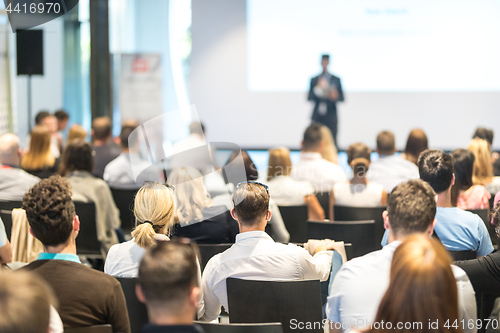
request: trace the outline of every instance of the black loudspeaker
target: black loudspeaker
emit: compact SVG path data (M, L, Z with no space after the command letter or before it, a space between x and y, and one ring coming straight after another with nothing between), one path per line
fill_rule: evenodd
M17 75L43 75L44 70L43 61L43 30L19 30L16 32L17 42Z

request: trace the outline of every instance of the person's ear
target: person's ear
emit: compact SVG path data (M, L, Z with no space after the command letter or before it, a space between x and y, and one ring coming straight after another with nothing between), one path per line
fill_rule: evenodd
M382 215L383 217L384 225L384 229L388 230L390 227L389 219L387 210L385 210Z
M91 128L91 137L93 138L94 137L94 133L95 133L93 128L92 130Z
M23 154L21 147L20 149L19 147L18 152L18 158L21 159Z
M29 229L29 233L35 238L37 238L33 232L32 228L30 226Z
M73 230L75 231L79 231L80 229L80 225L79 216L77 215L75 215L73 219Z
M146 303L146 299L142 289L140 285L136 283L135 290L137 298L140 302L145 304Z
M455 174L453 173L452 178L451 185L452 187L455 183Z
M430 236L432 236L434 232L434 228L437 222L437 220L435 217L432 223L431 223L427 229L426 233Z
M270 221L271 217L272 217L272 213L270 209L269 208L266 214L266 221Z
M198 309L200 299L201 291L199 287L193 287L191 290L189 297L189 304L190 304L192 308Z
M232 208L230 212L231 215L234 220L238 220L237 217L236 213L235 212L234 208Z

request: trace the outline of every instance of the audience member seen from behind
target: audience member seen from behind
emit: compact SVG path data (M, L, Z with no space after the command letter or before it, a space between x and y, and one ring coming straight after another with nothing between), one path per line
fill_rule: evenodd
M21 169L20 165L22 153L19 143L19 139L16 135L9 133L0 136L0 201L21 201L25 193L34 185L41 180L37 177L32 175Z
M136 287L136 293L139 300L147 305L149 324L144 326L142 333L167 332L203 333L202 329L193 323L198 308L201 291L199 287L199 277L197 273L198 269L196 253L196 246L174 241L170 242L159 242L154 246L148 249L140 262L138 283Z
M478 127L480 128L477 128L472 138L472 139L477 138L479 138L487 141L490 149L492 151L492 147L493 143L494 133L492 130L484 128ZM492 152L492 160L493 168L493 172L495 176L500 176L500 162L499 153L497 152Z
M474 154L470 151L465 149L456 149L451 153L454 163L454 168L455 182L451 190L451 197L452 205L465 210L480 209L485 209L489 208L489 200L491 196L484 186L480 185L473 185L473 169L475 158Z
M86 131L84 130L82 126L78 124L73 124L75 125L72 125L68 132L67 141L68 143L74 140L79 140L77 139L84 140L85 140L87 135Z
M366 176L371 162L371 151L364 143L354 143L347 149L348 163L353 171L353 178L349 181L335 184L330 196L330 205L332 208L330 211L330 220L334 220L334 213L333 209L334 205L350 206L357 207L370 207L385 206L387 203L387 194L382 185L372 182L367 180Z
M248 278L258 280L278 281L289 280L316 279L326 281L329 277L333 254L326 245L322 243L313 250L314 257L305 249L293 244L287 244L275 243L265 231L265 227L271 216L269 208L269 195L267 186L262 184L249 182L240 184L233 194L232 199L235 207L231 210L232 217L238 221L240 228L240 232L236 237L236 242L231 248L211 258L207 264L203 273L202 286L205 304L205 313L203 320L212 321L219 316L222 305L229 314L226 286L226 278L233 277L244 279Z
M51 331L49 327L51 314L51 306L56 305L56 299L52 290L44 280L39 278L35 274L20 271L14 272L6 272L0 273L0 309L0 332L7 333L46 333Z
M112 142L112 123L110 117L98 117L93 120L91 134L93 142L93 146L94 166L92 172L94 176L102 179L103 177L104 170L107 164L116 158L120 155L120 149L116 143Z
M297 181L289 176L292 170L292 165L290 157L290 152L287 148L280 147L269 150L269 156L267 182L271 196L274 202L279 206L292 206L307 205L308 209L308 215L310 220L325 220L325 215L324 211L315 195L314 189L308 181Z
M342 168L338 165L324 159L321 155L324 149L325 143L322 132L320 123L312 123L306 130L303 137L301 159L292 170L291 177L296 180L301 181L308 181L314 188L316 192L328 192L332 189L334 184L348 180Z
M36 125L33 129L30 136L29 149L24 155L21 161L21 167L29 173L40 178L47 178L57 173L59 165L59 159L56 158L51 150L51 134L47 127L43 125Z
M428 149L428 140L426 135L424 131L420 129L413 129L409 134L403 156L405 159L417 165L419 154Z
M355 329L361 330L366 329L365 324L374 322L378 307L387 289L390 279L391 262L395 251L406 237L417 234L430 238L436 225L436 208L435 193L429 184L421 180L410 180L396 186L388 197L387 211L383 213L384 226L388 231L389 244L378 250L361 257L355 258L345 263L335 276L330 288L326 311L327 316L334 328L342 326L345 332ZM452 266L459 295L459 316L466 322L470 320L476 320L476 305L474 291L464 271L457 267ZM471 328L465 331L472 333L476 332L476 328Z
M455 262L455 264L463 269L467 274L475 290L476 294L491 294L498 295L500 292L500 285L498 282L500 279L500 252L496 251L486 256L475 259L459 261ZM492 212L492 221L494 225L497 238L497 243L500 243L500 218L500 204Z
M54 291L60 305L59 313L64 324L65 329L107 324L111 324L114 332L130 332L129 321L124 295L119 282L110 276L81 264L76 252L76 238L79 232L81 224L85 225L86 221L80 221L75 212L74 204L71 198L71 186L67 179L56 175L41 181L33 187L25 194L23 205L30 227L30 233L43 244L44 250L39 256L37 260L27 265L23 269L34 272L47 281Z
M338 153L337 148L330 130L327 126L323 125L321 125L321 134L324 142L324 146L322 152L321 151L322 158L328 161L333 163L338 164Z
M104 172L103 177L110 187L116 189L139 189L145 181L155 181L164 182L163 171L157 165L153 165L142 159L139 154L139 143L137 139L137 134L133 134L136 127L132 126L124 126L121 131L119 139L122 150L121 154L106 165Z
M189 238L199 244L207 244L234 243L236 235L240 232L238 224L231 216L225 205L214 205L205 187L202 174L197 170L191 167L183 167L172 171L169 177L169 183L175 187L174 193L176 201L176 218L178 223L174 226L173 236Z
M370 333L381 332L408 332L439 333L461 333L466 325L461 325L459 320L457 287L451 265L451 257L443 246L437 241L423 235L413 235L404 240L402 244L395 250L390 271L390 284L380 304L374 322L385 324L377 329L375 325L365 331ZM404 328L397 329L401 322Z
M473 174L473 181L474 185L481 185L485 186L490 193L494 195L500 191L500 177L494 177L493 172L493 168L491 160L491 152L487 141L482 139L476 138L469 143L468 149L474 154L475 158Z
M171 189L157 182L146 182L139 190L135 196L133 209L136 222L135 228L132 232L132 240L119 244L113 245L108 253L106 260L104 269L105 273L115 276L122 277L137 277L139 263L147 248L153 245L159 240L169 240L168 237L173 226L175 212L174 197Z
M383 131L377 135L377 146L376 151L380 157L377 160L371 163L370 169L367 175L367 179L383 186L386 192L390 193L397 184L413 179L419 179L418 169L415 164L400 156L395 155L396 150L394 133L388 131Z
M108 185L101 179L94 177L91 173L93 166L92 148L89 143L82 140L74 140L67 145L63 153L61 165L59 173L70 181L73 191L73 200L77 201L94 202L96 209L96 218L97 236L104 254L108 252L109 248L114 244L118 243L118 239L116 230L120 228L121 224L118 207L117 208Z
M225 183L233 188L237 185L230 182L237 180L238 182L245 181L256 181L259 177L258 171L254 163L247 152L244 150L233 150L224 167L224 171L223 175ZM286 243L290 240L290 236L285 226L278 207L274 200L270 198L269 208L271 212L271 220L267 223L270 227L270 236L276 241ZM230 193L225 193L212 198L212 202L214 206L223 205L230 211L233 207ZM242 167L245 171L245 179L240 179Z
M11 262L12 260L12 251L10 243L8 239L3 221L0 218L0 264L7 264Z

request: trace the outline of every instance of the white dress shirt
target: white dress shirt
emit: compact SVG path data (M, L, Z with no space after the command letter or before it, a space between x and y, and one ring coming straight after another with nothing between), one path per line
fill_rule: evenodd
M29 191L29 189L40 181L40 178L37 177L30 174L18 167L12 167L5 165L0 167L0 201L22 201L25 193Z
M334 191L335 203L336 205L356 207L376 207L381 206L381 200L384 189L382 185L373 182L369 182L366 184L351 184L349 181L335 184L333 189Z
M291 177L296 180L303 181L308 181L313 187L316 192L329 192L336 183L340 182L347 181L347 177L344 171L340 166L322 158L320 153L312 152L303 152L301 156L301 160L292 168Z
M119 156L107 164L104 170L103 178L111 188L124 189L137 189L141 187L145 181L152 181L163 182L162 170L158 167L141 159L138 154L121 153ZM131 163L131 156L133 156L134 166L134 170L144 170L138 175L137 179L135 179Z
M403 182L405 182L411 179L419 179L419 171L417 166L413 163L399 156L393 155L381 155L380 158L370 164L367 174L368 180L382 185L387 193L390 193L395 186Z
M270 194L272 197L274 202L279 206L290 206L305 205L305 197L309 195L314 194L314 189L308 181L298 181L288 176L279 176L274 178L267 182L269 189Z
M394 241L382 249L351 260L344 264L336 275L330 288L326 309L326 313L329 320L342 323L343 328L355 326L357 330L369 329L365 325L373 323L381 300L389 285L391 264L394 251L402 242ZM467 275L461 268L451 265L457 282L459 309L459 315L467 324L470 319L477 320L475 293ZM464 332L476 332L476 329L468 329L466 324ZM345 333L351 329L344 329Z
M310 279L317 279L324 281L328 280L333 255L332 251L321 251L312 257L304 248L291 244L275 243L269 235L262 231L251 231L238 234L234 245L222 253L216 255L210 259L205 268L202 279L202 286L205 304L205 313L203 320L213 321L220 314L221 304L229 314L226 286L226 279L230 277L251 280L284 281Z

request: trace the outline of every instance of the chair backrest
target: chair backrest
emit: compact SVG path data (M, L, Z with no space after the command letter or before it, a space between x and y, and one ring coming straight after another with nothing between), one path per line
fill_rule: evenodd
M113 333L113 330L111 325L109 324L105 324L107 325L98 325L86 327L73 328L67 329L64 330L65 333Z
M0 217L2 220L4 224L7 236L8 239L11 240L12 220L12 210L16 208L21 208L22 206L22 201L0 201Z
M194 322L202 327L205 333L283 333L282 323L271 323L249 324L225 324L206 322Z
M473 210L467 210L473 213L478 215L483 221L489 233L490 237L491 240L493 244L496 244L498 236L497 238L495 231L495 226L491 224L491 220L489 220L489 213L488 209L475 209Z
M477 254L476 251L468 250L464 250L466 251L448 251L454 261L463 260L475 259L477 258Z
M264 281L246 280L231 278L226 279L229 311L229 318L231 323L267 323L280 322L283 326L283 332L295 332L291 323L296 322L313 322L322 323L322 310L320 280L281 281ZM314 327L315 329L307 331L322 333L323 327Z
M323 209L325 214L325 218L328 219L330 218L330 192L319 192L315 194L320 204Z
M201 260L200 266L202 273L204 270L206 265L211 258L217 254L221 253L229 248L234 244L198 244L199 252L200 252Z
M386 210L386 206L378 207L355 207L335 205L334 208L334 221L358 221L375 220L375 230L374 235L377 248L378 249L382 248L380 244L382 240L385 231L384 227L384 223L382 213Z
M112 195L115 203L120 213L121 227L125 234L129 235L135 226L135 219L133 211L133 207L134 199L138 189L115 189L111 188Z
M308 219L308 208L304 205L299 206L279 206L280 213L283 219L286 228L290 235L290 242L297 243L302 243L307 242L306 227L306 223Z
M131 333L141 333L141 327L148 322L147 308L146 308L145 304L140 302L137 298L135 291L136 286L138 279L136 278L123 278L117 277L117 279L120 283L125 297L130 323Z
M75 211L79 218L80 222L80 230L76 241L77 253L80 255L101 255L101 245L97 237L96 216L96 208L94 202L81 202L75 201Z
M336 221L332 222L328 221L307 221L307 231L308 239L323 239L328 238L337 241L342 241L352 244L352 254L355 258L379 249L373 236L375 231L375 223L374 219L369 221Z

